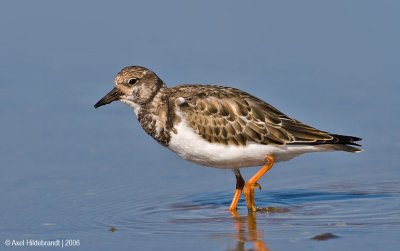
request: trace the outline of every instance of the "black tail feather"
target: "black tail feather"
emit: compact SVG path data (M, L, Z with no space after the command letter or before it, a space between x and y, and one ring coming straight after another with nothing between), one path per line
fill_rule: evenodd
M312 142L296 142L293 144L300 145L313 145L318 146L322 149L328 150L331 151L339 151L356 152L360 152L364 151L362 149L357 147L361 147L361 145L355 142L361 141L362 139L358 137L342 135L334 134L328 134L333 137L331 138L333 139L325 140L319 140Z
M341 144L357 146L361 146L360 144L356 143L354 143L362 140L362 139L358 137L342 135L334 134L329 134L335 138L330 141L328 141L325 143L332 144Z

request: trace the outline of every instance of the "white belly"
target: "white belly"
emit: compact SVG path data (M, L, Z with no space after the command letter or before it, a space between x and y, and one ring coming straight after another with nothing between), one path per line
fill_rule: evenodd
M175 128L177 130L177 134L171 133L171 139L168 148L176 153L182 158L205 166L221 168L236 168L256 166L260 166L264 164L264 160L267 155L274 155L277 161L285 161L290 159L303 153L310 152L323 151L325 150L314 146L263 145L254 143L250 143L245 146L232 146L222 145L215 143L210 143L197 134L182 120Z

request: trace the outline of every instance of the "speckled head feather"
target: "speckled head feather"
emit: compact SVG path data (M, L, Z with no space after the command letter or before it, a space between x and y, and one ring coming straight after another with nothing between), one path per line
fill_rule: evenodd
M130 66L123 69L116 75L115 80L115 84L117 89L124 93L122 99L126 99L139 105L147 103L151 101L158 91L164 84L160 78L152 71L146 68L139 66Z

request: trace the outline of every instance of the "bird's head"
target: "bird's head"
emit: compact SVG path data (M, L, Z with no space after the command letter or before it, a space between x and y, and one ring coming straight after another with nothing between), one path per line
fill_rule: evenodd
M115 79L115 87L93 106L96 108L105 105L118 100L128 105L136 110L139 107L151 101L160 89L160 88L164 86L163 82L155 73L148 69L140 66L131 66L123 68L116 76Z

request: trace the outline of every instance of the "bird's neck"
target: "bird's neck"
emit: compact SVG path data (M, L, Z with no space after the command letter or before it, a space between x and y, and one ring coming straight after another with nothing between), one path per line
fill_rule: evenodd
M170 111L169 106L169 88L162 86L154 96L152 100L145 104L141 105L135 109L134 107L135 112L142 127L145 131L162 145L167 146L169 142L170 138L170 134L171 124L170 119L168 115Z

